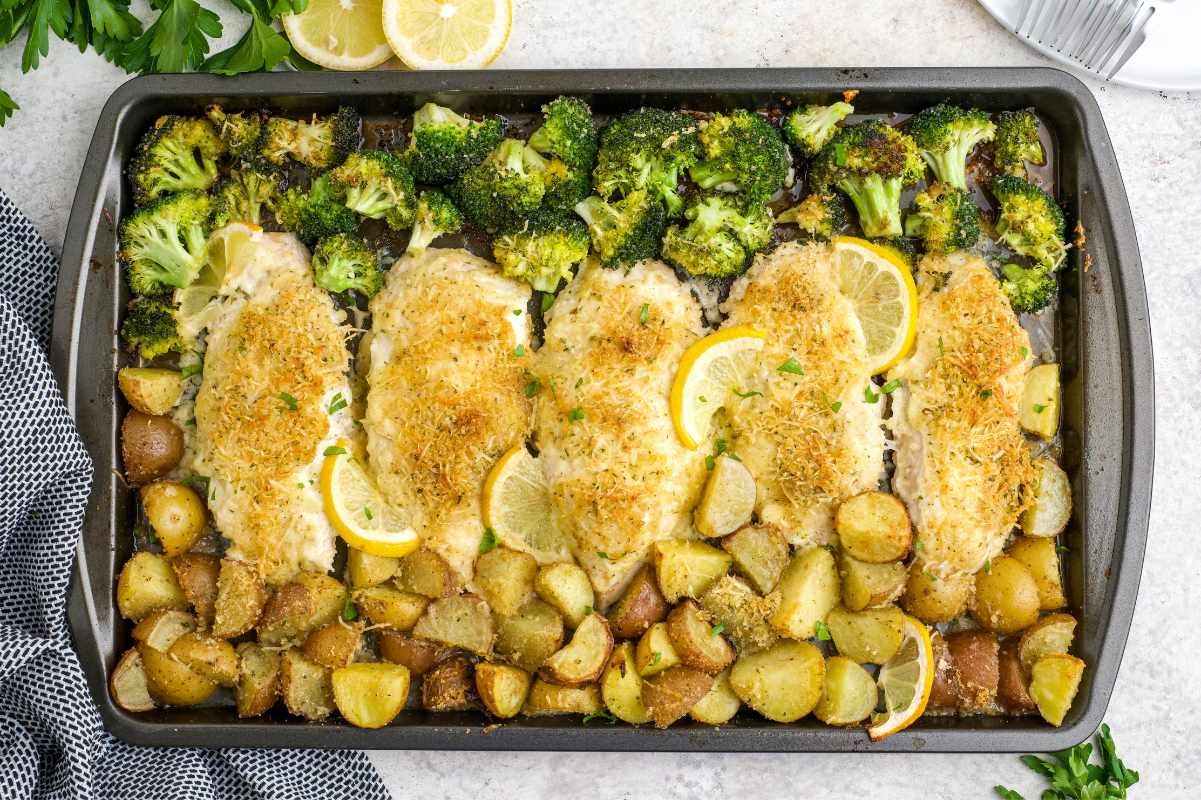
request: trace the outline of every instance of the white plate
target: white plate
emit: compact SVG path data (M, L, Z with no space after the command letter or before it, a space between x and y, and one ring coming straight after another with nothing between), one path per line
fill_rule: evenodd
M1155 0L1149 4L1156 9L1145 27L1146 39L1124 66L1111 78L1113 82L1142 89L1184 91L1201 89L1201 0ZM979 0L980 4L1010 32L1014 32L1020 21L1028 0ZM1081 63L1035 40L1019 35L1020 40L1047 56L1093 77L1100 77L1085 69Z

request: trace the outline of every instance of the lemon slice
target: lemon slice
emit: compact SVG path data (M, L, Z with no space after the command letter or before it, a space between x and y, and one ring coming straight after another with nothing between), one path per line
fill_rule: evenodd
M336 445L326 450L320 478L324 510L331 524L351 547L376 556L401 557L414 551L419 543L416 533L404 524L394 509L384 501L371 478L357 460L349 454L349 441L339 440Z
M245 260L264 231L257 225L235 222L227 225L213 232L206 243L205 262L196 280L188 286L175 291L174 298L177 308L177 329L184 342L194 342L209 324L215 308L209 304L217 296L230 265Z
M484 67L496 59L507 43L512 21L511 0L383 0L383 30L394 53L412 69L447 69Z
M935 669L933 652L929 632L925 625L911 616L905 615L903 619L903 639L898 651L880 670L877 683L884 696L885 711L874 715L867 732L873 741L878 741L908 727L923 714L930 696Z
M756 484L753 476L746 466L727 453L715 459L699 505L694 515L694 524L698 532L709 539L731 533L750 522L754 510L756 497Z
M323 67L336 70L365 70L378 66L391 57L392 53L381 24L381 0L311 0L303 13L285 15L280 19L290 42L302 56Z
M529 553L540 563L570 560L570 554L552 519L550 490L539 462L528 451L523 444L519 444L503 455L491 470L484 484L481 501L482 520L485 526L492 529L500 543L507 547Z
M697 449L709 433L712 417L725 401L729 393L744 386L757 353L762 349L767 334L750 326L735 326L707 336L690 346L681 359L670 395L670 408L674 426L681 443L689 449Z
M832 240L836 261L836 275L840 290L852 303L865 335L872 373L879 374L896 364L912 347L916 333L917 295L915 284L908 268L894 253L864 240L852 237L836 237Z

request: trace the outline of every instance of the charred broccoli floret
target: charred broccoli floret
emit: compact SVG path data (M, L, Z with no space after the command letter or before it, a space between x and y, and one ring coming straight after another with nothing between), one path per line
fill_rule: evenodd
M232 170L227 178L218 185L214 199L214 227L221 227L232 222L242 222L261 225L265 209L273 209L281 196L285 182L285 176L280 169L261 160L253 162L244 162Z
M690 177L704 189L741 193L748 203L761 203L767 200L788 181L791 171L791 155L776 130L760 114L740 109L727 114L717 114L702 127L699 136L706 159L690 169Z
M505 139L483 162L470 168L449 187L449 192L467 219L488 230L496 230L519 216L539 207L546 191L545 172L547 161L522 141L515 139Z
M206 115L212 123L230 155L236 158L251 159L257 155L263 128L261 115L257 112L242 112L228 113L219 105L213 104L206 109Z
M342 164L328 173L330 184L335 194L342 199L347 208L367 218L384 219L390 228L396 230L411 227L416 212L417 200L414 178L400 158L389 152L378 150L351 153Z
M922 257L922 243L920 239L912 237L898 237L889 239L868 239L872 244L889 252L904 263L912 270L916 270Z
M870 120L840 129L818 154L809 175L812 190L825 193L836 187L849 197L857 210L861 227L867 237L894 238L902 234L900 200L903 187L918 181L924 172L924 165L912 138L877 120Z
M313 251L312 260L316 285L334 293L355 291L369 298L374 296L382 286L383 275L377 254L361 239L351 234L341 233L320 240Z
M218 175L216 161L225 151L225 147L209 120L190 117L166 116L159 118L152 129L145 134L140 142L130 168L130 177L137 205L145 204L165 194L190 190L207 190L216 182Z
M576 217L564 212L546 209L536 209L524 218L513 222L500 231L493 241L493 256L506 276L527 281L535 290L554 293L561 280L571 281L571 268L585 258L589 251L589 235L587 227Z
M805 157L811 157L817 154L835 133L838 125L848 116L854 112L853 106L845 102L836 102L829 105L810 105L795 109L786 115L781 124L781 129L786 139Z
M909 121L908 129L918 147L922 157L933 171L938 181L966 191L966 163L971 152L978 143L992 141L996 127L985 113L977 109L966 110L962 108L945 104L940 104L921 111Z
M355 213L340 202L332 189L327 175L321 175L313 181L308 191L293 186L287 190L276 208L276 217L281 225L308 244L336 234L353 232L359 223Z
M693 275L713 277L726 277L737 274L743 270L750 255L770 243L773 232L773 222L769 208L761 203L739 204L734 198L717 196L707 198L689 207L684 215L691 221L685 228L675 224L668 228L664 236L662 248L663 258Z
M997 234L1009 248L1036 261L1052 270L1058 270L1064 262L1067 249L1065 238L1065 222L1063 212L1053 198L1039 187L1019 177L1003 174L994 179L989 188L999 204L995 228Z
M573 97L560 97L542 107L545 123L529 137L529 145L545 156L557 158L572 168L588 171L594 166L598 145L597 129L590 108L583 100Z
M848 224L848 212L840 194L832 193L824 194L812 193L797 205L781 213L775 220L779 223L792 223L797 225L801 231L813 237L829 238Z
M484 160L491 151L499 145L504 136L503 122L495 116L477 122L458 114L450 109L428 102L414 113L409 145L404 154L410 168L418 181L430 184L443 184L458 178L464 171Z
M980 232L979 210L966 191L939 183L935 183L915 196L916 211L905 219L905 235L922 237L927 253L949 253L970 248L977 242Z
M129 284L134 293L141 295L153 295L188 286L195 280L204 263L206 238L211 228L213 201L208 195L198 191L188 191L170 195L136 211L122 222L120 229L120 257L126 266Z
M568 212L591 193L591 178L589 170L572 166L557 158L546 161L544 174L545 190L542 205L549 208Z
M1039 123L1034 114L1028 110L1002 112L997 118L994 146L994 163L1000 172L1024 178L1027 176L1026 161L1038 165L1045 164L1045 155L1039 136Z
M602 198L607 199L645 189L664 203L669 216L676 217L683 211L684 202L678 190L680 181L686 171L700 160L701 152L697 120L684 114L652 108L644 108L626 114L610 122L601 133L596 167L593 173L594 188Z
M361 118L353 108L343 107L332 115L326 116L313 115L309 121L275 117L268 118L264 130L261 148L262 154L268 161L279 166L286 166L290 159L312 168L322 170L334 167L359 146Z
M431 242L441 236L457 233L463 226L463 216L446 195L436 190L421 191L409 242L405 252L410 255L418 255L426 250Z
M120 331L121 338L131 350L138 352L143 359L150 360L160 355L180 349L180 341L177 330L174 305L167 296L157 297L134 297L127 307L127 312Z
M657 257L660 250L660 241L666 221L665 211L662 204L645 189L630 191L621 199L609 202L597 196L590 196L576 205L574 210L587 224L592 245L604 267L614 268L628 266L640 260Z
M1001 268L1002 275L1001 286L1016 313L1036 313L1049 305L1056 295L1057 289L1057 281L1052 271L1041 265L1024 268L1014 264L1004 264Z

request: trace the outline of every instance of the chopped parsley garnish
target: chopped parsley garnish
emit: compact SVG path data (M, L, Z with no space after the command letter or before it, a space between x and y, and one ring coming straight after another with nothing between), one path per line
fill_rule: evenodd
M805 375L804 370L794 357L789 357L785 362L776 368L778 372L799 375Z
M983 566L983 571L987 574L991 574L991 559L986 559Z
M539 391L541 387L540 381L536 378L531 378L526 384L524 388L524 393L527 398L533 398Z
M295 397L286 392L281 392L276 396L284 405L288 411L297 411L298 407L298 403Z
M1029 351L1027 347L1024 346L1020 348L1020 354L1022 359L1024 360L1027 358Z
M983 399L987 399L991 397L993 392L992 389L986 389L981 391L980 395Z
M585 412L581 407L577 406L569 410L568 417L569 421L572 423L585 419Z
M348 595L344 604L341 614L342 619L347 622L352 622L356 620L358 616L358 612L352 597Z
M599 720L607 724L612 725L616 723L617 719L613 714L606 710L594 712L585 715L582 720L582 724L586 725L595 720Z
M513 352L515 357L520 358L524 356L526 352L523 344L518 344Z
M884 394L890 394L892 393L901 386L901 379L892 379L885 383L881 388L881 392Z
M653 666L659 663L663 655L658 651L653 651L652 656L649 662L649 666Z
M943 339L941 335L938 338L938 348L940 356L945 354Z
M343 455L347 452L345 448L338 446L329 446L323 451L323 455L328 457L329 456Z
M720 634L725 631L726 627L723 623L718 623L713 626L710 630L710 636L716 636Z
M584 380L584 379L581 375L577 380L574 385L574 388L578 389L583 384Z
M518 308L514 308L512 312L514 316L519 316L523 313L523 309Z
M331 415L347 407L348 403L340 392L337 392L332 398L327 410L327 414Z
M723 439L718 439L715 443L715 448L716 454L720 455L725 452L728 448L728 444L727 440Z
M302 490L305 488L305 484L302 482L298 482L297 484L297 488Z
M555 300L555 295L551 293L543 293L540 299L540 306L541 312L545 314L553 304Z
M914 547L915 551L922 551L924 548L924 542L920 539L916 539L914 543Z
M879 393L873 391L870 384L864 389L864 397L866 402L870 404L874 404L878 402L880 395Z
M818 619L815 624L815 635L818 640L827 641L833 640L828 628L824 622Z
M838 142L833 145L833 152L835 164L838 166L846 166L847 162L847 146L845 142Z
M1065 554L1070 552L1070 548L1064 545L1057 545L1055 549L1058 553Z
M701 403L707 403L707 399L704 395L700 395L699 394L698 399Z
M1033 408L1036 413L1042 413L1046 410L1046 405L1042 404L1034 404Z
M598 557L605 560L609 560L610 556L606 552L597 550L595 553Z
M839 412L842 406L842 401L834 401L830 406L831 410L835 413Z
M731 387L731 391L739 397L745 399L754 396L762 396L762 392L751 390L744 392L735 387Z
M494 549L498 545L498 540L494 530L490 527L486 527L484 531L479 544L479 553L484 554Z
M706 470L712 471L715 467L716 462L714 456L708 454L705 459Z
M648 321L650 307L649 303L644 303L641 307L638 317L639 324L642 326L646 326Z
M195 363L182 367L180 371L180 376L183 381L201 373L203 369L203 361L200 360Z
M590 616L593 612L593 607L590 605L586 605L584 613L585 616Z
M363 511L368 521L373 520L374 516L372 511L369 506L364 506Z

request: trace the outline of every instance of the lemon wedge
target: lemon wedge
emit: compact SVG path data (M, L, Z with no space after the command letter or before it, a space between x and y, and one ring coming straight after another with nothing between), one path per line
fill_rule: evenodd
M541 564L570 560L570 553L562 536L558 533L551 516L551 500L549 487L539 462L531 455L523 444L519 444L503 455L494 466L485 480L481 501L481 515L485 527L492 529L499 543L507 547L529 553Z
M511 0L383 0L383 30L393 52L412 69L455 69L484 67L497 58L508 41L512 19Z
M750 326L743 325L721 330L702 339L690 346L681 359L670 395L670 409L674 426L681 443L689 449L697 449L708 435L713 415L722 406L729 392L743 389L757 353L762 349L767 334Z
M310 61L328 69L353 71L370 69L381 64L393 55L384 33L381 21L381 0L311 0L303 13L283 15L281 21L288 38L299 53Z
M339 440L336 445L326 449L320 477L324 510L329 521L349 546L375 556L402 557L417 549L420 540L412 528L405 526L396 511L384 501L371 478L359 462L350 455L349 441Z
M935 668L932 646L929 632L925 625L911 616L905 615L903 619L903 638L897 653L881 667L876 683L884 695L885 712L874 714L868 732L872 741L879 741L908 727L923 714L930 696Z
M917 316L917 291L910 271L895 253L862 239L851 237L835 237L832 241L835 253L836 277L841 293L852 302L865 336L872 374L880 374L894 365L909 352L915 339Z
M700 502L694 514L694 525L699 533L708 538L720 537L733 532L751 521L756 499L756 484L753 476L747 467L728 453L715 458Z

